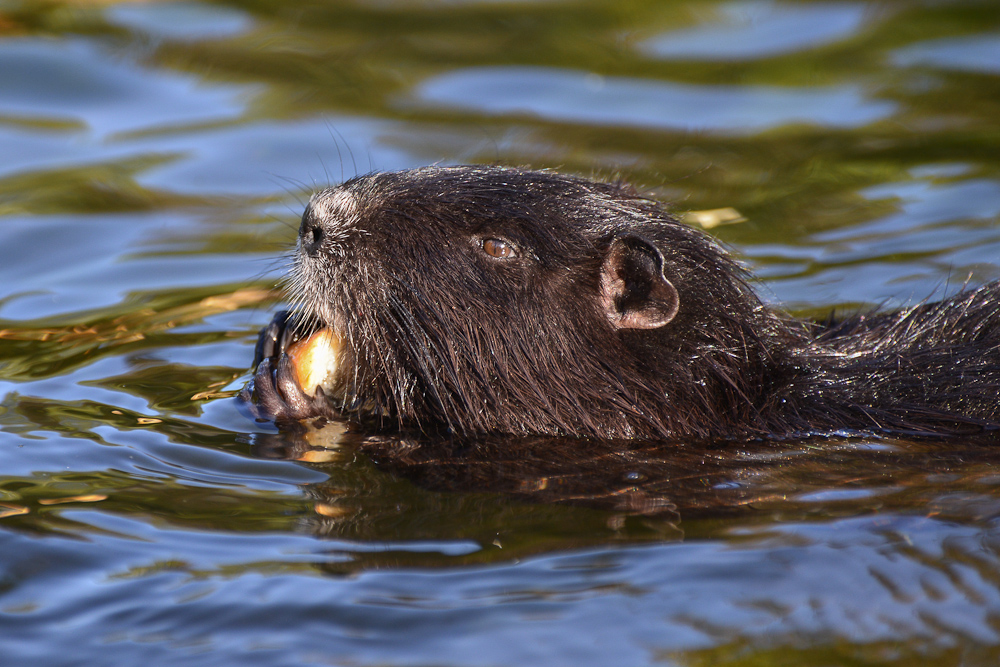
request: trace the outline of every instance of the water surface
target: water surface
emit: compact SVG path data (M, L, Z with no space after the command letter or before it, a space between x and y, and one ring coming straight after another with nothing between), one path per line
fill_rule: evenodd
M382 437L339 426L303 437L251 422L231 398L247 378L256 333L282 301L275 287L308 192L359 173L437 163L497 162L628 180L684 212L732 207L746 220L711 231L761 275L765 297L804 316L910 303L1000 278L1000 8L985 2L427 2L278 1L104 2L0 0L0 663L24 665L606 665L997 664L1000 656L1000 456L991 442L932 442L855 438L733 445L584 443L539 439L447 443Z

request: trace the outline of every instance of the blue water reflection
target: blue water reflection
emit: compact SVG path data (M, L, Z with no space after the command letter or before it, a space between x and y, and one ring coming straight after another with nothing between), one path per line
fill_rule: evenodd
M98 137L129 131L175 125L201 123L231 119L243 114L248 88L229 84L203 86L193 77L162 72L153 77L134 63L112 58L93 42L76 39L67 39L54 42L29 39L0 39L0 114L82 124ZM53 88L59 91L58 97L52 95Z
M605 77L574 70L542 68L492 67L457 70L429 79L416 87L412 99L421 104L489 115L527 115L557 122L696 132L707 131L735 134L758 132L791 124L803 124L847 128L867 125L892 116L897 106L891 101L870 99L857 85L804 88L764 86L693 85L624 77Z
M662 59L721 61L751 60L818 48L835 41L846 39L856 34L872 13L867 6L859 3L818 3L800 4L750 1L729 3L719 6L711 20L697 26L673 31L651 38L641 45L642 51ZM712 5L693 6L692 11L701 13Z
M939 182L926 178L881 185L867 189L863 194L873 200L892 203L896 211L865 223L816 233L811 236L808 243L793 247L765 244L746 248L747 254L762 264L761 275L767 278L777 300L801 305L858 301L894 307L953 292L969 279L973 285L1000 278L1000 269L987 258L1000 256L1000 228L990 222L1000 217L1000 184L990 179L969 179ZM929 176L942 174L942 168L938 166L925 172ZM906 255L908 262L898 262L895 258Z
M936 520L895 516L854 518L819 524L797 523L732 531L741 548L716 540L668 545L600 548L541 556L487 567L370 571L347 577L321 575L349 561L357 553L349 542L326 542L291 534L204 535L92 512L64 511L88 539L81 541L53 538L34 545L18 534L0 534L8 594L4 625L11 634L4 649L24 663L43 639L40 629L84 620L96 630L88 639L57 632L43 641L59 654L113 647L116 657L133 664L150 654L190 664L257 664L292 665L315 660L381 664L407 663L410 656L433 656L437 665L521 664L576 665L650 664L673 652L698 650L746 636L779 641L815 641L821 637L856 643L892 641L901 635L915 637L938 649L960 642L991 644L1000 641L994 619L1000 600L992 581L998 566L995 538ZM469 546L444 542L437 549L457 556ZM99 560L107 575L94 580L90 572ZM941 562L941 537L947 533L948 561ZM52 585L64 591L57 601L49 596ZM26 550L38 555L35 564L24 560ZM184 554L164 561L163 553Z
M958 38L948 38L919 43L896 50L892 54L892 61L899 66L925 66L946 69L962 70L992 74L1000 74L1000 34L991 33L977 36L966 36Z
M234 8L190 2L164 2L145 4L129 4L113 6L106 10L106 19L113 23L154 37L173 40L188 41L235 36L250 29L253 23L251 16Z
M148 187L187 193L242 195L258 198L317 189L359 173L375 170L394 170L433 160L433 156L416 154L394 144L393 137L405 134L405 127L373 119L327 117L283 122L247 122L225 127L136 137L130 144L136 152L168 154L178 157L138 175L138 181Z

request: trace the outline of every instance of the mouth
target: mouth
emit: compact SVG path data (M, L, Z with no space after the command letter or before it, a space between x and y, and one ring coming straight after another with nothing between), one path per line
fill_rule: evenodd
M343 357L344 347L342 337L331 329L321 329L306 337L292 342L285 351L291 361L296 380L305 394L314 396L318 388L322 388L326 395L331 395L336 380L339 376L343 366Z
M263 360L270 359L275 365L282 357L286 357L294 379L303 394L314 397L320 389L328 397L332 397L338 379L343 375L346 364L346 346L343 337L330 327L312 328L301 327L301 318L294 313L283 311L276 314L270 325L261 331L255 352L254 366L258 367Z

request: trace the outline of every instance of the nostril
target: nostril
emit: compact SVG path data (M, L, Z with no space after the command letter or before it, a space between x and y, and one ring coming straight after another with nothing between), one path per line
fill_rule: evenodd
M317 247L321 245L324 237L324 233L321 227L320 228L318 225L313 227L310 231L309 238L308 236L307 240L311 245Z
M323 244L325 236L324 230L319 222L313 218L304 218L301 225L299 234L301 246L306 253L313 255L317 253L321 248Z

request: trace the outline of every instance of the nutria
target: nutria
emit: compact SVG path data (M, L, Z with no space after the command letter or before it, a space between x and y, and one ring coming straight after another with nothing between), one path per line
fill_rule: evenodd
M838 433L949 435L998 432L1000 417L1000 282L963 292L947 300L889 313L869 313L823 324L795 319L762 303L739 264L707 235L674 219L661 204L622 184L596 182L550 172L486 166L426 168L358 177L314 195L303 214L288 284L293 314L281 313L260 335L256 373L241 395L258 417L285 423L320 416L344 416L386 428L473 434L502 433L629 439L748 439ZM299 386L300 371L286 353L290 343L320 329L339 343L321 366L332 372L316 388Z

